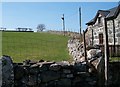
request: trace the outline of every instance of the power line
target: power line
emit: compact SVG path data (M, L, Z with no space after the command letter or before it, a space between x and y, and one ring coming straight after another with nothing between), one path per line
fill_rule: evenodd
M68 19L68 18L72 18L73 16L78 15L78 14L77 10L76 12L65 17Z

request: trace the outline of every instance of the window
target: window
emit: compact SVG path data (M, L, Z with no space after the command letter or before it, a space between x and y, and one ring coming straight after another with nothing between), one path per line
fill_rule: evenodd
M101 22L101 17L98 17L98 24L102 23Z
M103 34L101 34L103 33L99 34L99 44L103 44Z
M118 29L120 26L120 20L118 20Z

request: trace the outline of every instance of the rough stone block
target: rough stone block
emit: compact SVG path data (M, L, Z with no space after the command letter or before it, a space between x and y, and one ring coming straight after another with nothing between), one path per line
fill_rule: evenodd
M61 69L61 65L55 64L51 64L49 68L50 70L59 71Z
M52 71L46 71L44 72L43 72L39 75L42 75L40 77L42 81L43 82L47 82L59 79L60 78L60 74L56 72Z
M70 72L71 74L71 70L67 69L63 69L63 73L69 74Z
M57 84L56 82L57 87L71 87L72 83L71 85L71 80L69 79L62 79L58 80Z

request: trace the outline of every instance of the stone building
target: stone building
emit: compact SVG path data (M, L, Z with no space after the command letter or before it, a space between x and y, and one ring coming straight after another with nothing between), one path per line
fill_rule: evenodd
M107 21L107 25L108 37L108 41L110 52L114 51L113 52L117 55L118 54L120 54L119 51L120 53L120 5L119 5L115 7L107 10L98 10L95 17L92 20L87 23L86 22L87 27L86 32L86 41L88 45L96 45L103 46L104 44L104 28L105 30L104 26L105 28L104 24L104 20L106 17Z

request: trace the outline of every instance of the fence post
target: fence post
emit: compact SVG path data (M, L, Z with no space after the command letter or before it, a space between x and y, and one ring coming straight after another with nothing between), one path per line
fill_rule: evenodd
M107 21L105 17L104 20L104 25L105 23L104 27L105 25L104 32L104 44L105 42L104 48L105 52L104 50L105 56L105 87L108 87L109 86L108 82L109 78L108 77L109 73L108 75L109 65L109 51L108 42L108 38L107 25Z
M84 29L83 31L83 36L84 48L84 52L85 60L87 63L87 58L86 47L85 34Z

